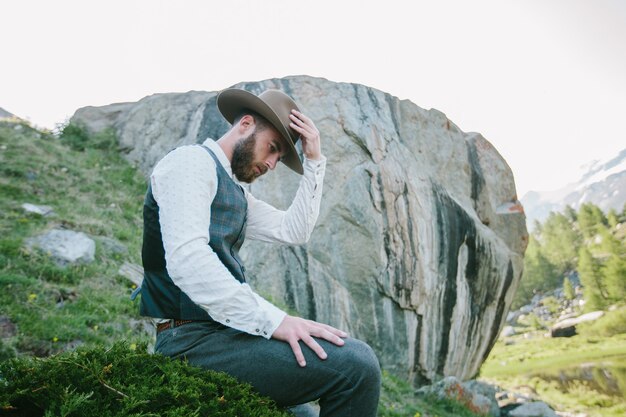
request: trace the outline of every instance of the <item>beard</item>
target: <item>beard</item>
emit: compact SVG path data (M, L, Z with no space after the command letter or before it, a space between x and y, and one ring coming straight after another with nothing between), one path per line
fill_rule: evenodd
M256 142L256 132L253 132L247 137L240 139L234 147L233 151L233 155L231 163L232 172L240 182L252 183L259 175L255 169L256 165L254 161L254 150ZM261 175L265 172L261 167Z

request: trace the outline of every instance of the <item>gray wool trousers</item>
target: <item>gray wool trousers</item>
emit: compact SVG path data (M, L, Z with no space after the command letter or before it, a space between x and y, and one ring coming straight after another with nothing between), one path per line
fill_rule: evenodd
M272 398L279 406L288 407L319 400L320 417L376 417L380 391L381 375L378 361L370 346L356 339L346 338L342 347L320 339L316 339L328 355L326 360L319 359L316 354L301 342L307 365L303 368L298 365L289 344L281 341L254 336L213 322L193 322L164 330L157 335L155 351L169 357L187 360L189 364L206 369L225 372L241 381L248 382L262 395ZM293 410L299 415L302 408Z

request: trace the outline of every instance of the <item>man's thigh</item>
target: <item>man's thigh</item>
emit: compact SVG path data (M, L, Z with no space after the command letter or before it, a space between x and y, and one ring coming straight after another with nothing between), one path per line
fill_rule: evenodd
M330 392L348 388L361 379L365 368L377 368L379 364L369 346L355 339L347 338L343 347L337 346L324 340L316 339L329 356L326 360L319 359L316 354L301 342L307 365L303 368L299 366L289 345L281 341L254 336L214 323L190 323L162 332L157 339L156 351L168 356L186 359L190 364L204 368L228 373L241 381L249 382L261 394L271 397L279 404L284 406L305 403L319 398Z

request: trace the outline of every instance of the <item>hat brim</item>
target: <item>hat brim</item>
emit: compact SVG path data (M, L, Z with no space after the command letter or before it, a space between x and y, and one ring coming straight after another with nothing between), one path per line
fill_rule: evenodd
M233 124L234 119L246 110L252 110L267 119L283 138L286 143L288 148L281 160L286 166L299 174L303 174L303 167L295 145L300 136L294 130L284 125L277 113L267 104L257 96L245 90L232 88L221 91L217 97L217 106L220 112L229 123ZM289 104L294 109L299 110L296 104L293 100L289 99Z

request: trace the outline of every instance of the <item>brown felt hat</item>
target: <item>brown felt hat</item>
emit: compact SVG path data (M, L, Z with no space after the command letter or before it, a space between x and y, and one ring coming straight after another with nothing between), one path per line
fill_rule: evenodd
M247 110L254 111L269 121L281 135L288 146L287 150L281 161L291 169L299 174L303 174L303 167L299 156L295 148L295 144L299 139L299 134L289 127L291 121L289 117L292 109L300 110L295 102L287 95L281 91L272 89L265 91L257 96L245 90L233 88L229 88L220 92L217 97L217 106L219 110L228 122L232 124L235 118Z

